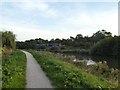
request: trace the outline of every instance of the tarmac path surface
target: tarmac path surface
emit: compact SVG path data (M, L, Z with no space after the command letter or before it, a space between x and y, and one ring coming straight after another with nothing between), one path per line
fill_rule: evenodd
M27 82L26 80L27 83L26 88L53 88L50 81L45 74L40 66L35 59L29 52L25 51L23 51L26 55L27 61L26 74L26 78Z

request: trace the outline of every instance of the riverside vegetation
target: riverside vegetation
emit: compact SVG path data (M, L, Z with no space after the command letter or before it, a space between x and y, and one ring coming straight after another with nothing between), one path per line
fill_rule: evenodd
M2 64L1 66L2 62L2 37L1 39L2 33L0 31L0 90L2 87Z
M8 55L4 56L3 54L2 59L2 83L3 81L2 85L2 88L24 88L26 83L26 57L24 53L18 50L16 50L14 51Z
M104 30L99 31L101 30L98 31L91 36L87 37L89 36L84 36L81 34L77 34L76 37L69 36L71 37L67 39L63 39L55 38L57 39L45 40L40 38L28 40L24 41L26 42L21 42L17 41L16 44L18 45L16 45L18 49L32 49L46 51L51 51L62 52L66 52L70 53L68 52L81 53L88 54L98 56L102 56L115 57L119 56L118 53L120 49L120 44L119 46L120 40L120 36L112 36L112 33L108 32L105 30Z
M28 52L32 53L32 54L36 59L41 66L44 71L45 71L47 75L51 80L53 85L57 88L113 88L117 87L117 85L108 81L108 80L102 77L97 76L93 75L92 74L87 72L83 69L78 68L72 64L64 61L61 61L61 59L57 57L56 58L53 54L52 56L51 53L41 52L31 50Z
M33 40L28 40L24 42L15 42L15 35L11 32L9 31L3 32L2 37L2 49L1 47L2 53L2 65L3 69L2 72L3 88L24 88L26 80L25 81L26 74L25 76L26 66L26 58L24 53L19 50L16 50L16 46L19 49L31 49L38 50L41 52L31 50L28 52L31 52L41 66L44 71L45 71L47 75L51 80L53 85L57 88L97 88L101 89L106 88L117 88L119 83L119 79L120 71L117 69L112 69L108 67L106 62L105 61L102 63L100 62L95 65L91 65L87 66L85 62L73 62L74 57L70 56L66 56L64 57L56 52L74 52L93 55L107 56L112 57L117 57L117 60L118 59L120 47L119 43L120 39L120 36L115 36L113 37L110 32L107 32L104 30L95 33L90 37L86 36L84 37L80 34L79 34L74 38L75 37L70 37L70 39L61 39L63 40L57 39L51 39L50 41L41 39L41 38ZM49 51L54 52L56 53L54 54L49 52ZM106 50L106 52L102 51Z
M8 31L4 31L6 32L2 32L2 46L1 50L2 56L2 88L24 88L26 83L26 57L24 53L19 50L16 50L15 36L12 32Z
M97 61L95 64L87 65L87 62L84 60L79 60L78 58L78 61L74 55L66 55L58 53L57 54L55 53L48 52L44 52L42 53L46 53L46 54L54 57L65 62L70 63L72 64L78 68L83 70L87 72L88 73L94 74L94 75L105 78L106 79L110 82L115 84L117 87L119 83L120 85L119 79L118 79L120 74L120 70L115 68L111 68L108 66L106 61L102 61L97 63Z

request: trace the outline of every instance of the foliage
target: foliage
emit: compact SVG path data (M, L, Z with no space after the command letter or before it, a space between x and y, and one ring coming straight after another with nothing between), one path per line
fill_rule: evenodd
M106 78L109 82L114 83L117 87L118 85L118 78L120 74L120 70L111 68L110 69L105 61L103 62L99 62L95 64L91 65L87 65L86 62L82 61L80 62L74 62L73 64L79 68L84 70L87 71L87 72L92 74L98 76Z
M55 51L59 50L59 47L57 46L53 47L50 47L50 51Z
M2 47L0 47L0 54L2 54Z
M37 39L26 40L25 42L21 42L17 41L17 48L20 49L31 49L47 51L67 51L71 50L76 51L81 51L85 52L82 50L86 49L89 50L93 45L103 39L110 37L112 37L112 34L111 33L106 31L107 30L101 30L101 31L99 30L90 37L88 36L83 36L82 34L78 34L74 37L70 36L70 38L64 39L59 39L59 38L48 40L50 41L42 39L41 38ZM47 44L58 44L58 46L50 46Z
M111 88L116 87L112 84L111 84L106 80L104 78L98 77L84 71L84 70L76 68L76 67L69 63L65 62L62 61L57 58L46 53L41 52L43 53L41 53L36 51L30 51L36 59L46 73L48 77L52 80L53 85L58 88Z
M118 56L118 49L120 46L117 44L120 43L119 41L118 43L118 39L120 42L120 37L111 37L104 39L98 42L91 48L90 53L91 55L95 55L106 56L112 56L110 57L115 56L113 57Z
M15 35L10 31L4 31L6 32L2 32L2 46L5 47L15 49L16 47L15 39Z
M5 56L6 56L12 53L12 49L10 48L3 47L2 50L2 55Z
M2 76L2 64L1 66L2 62L2 48L0 46L0 88L2 88L2 78L1 80Z
M23 88L25 87L26 79L25 80L26 76L26 59L25 54L18 50L15 51L13 51L10 55L4 56L3 54L2 59L2 87L5 88Z
M47 43L47 40L44 40L40 38L38 39L33 39L24 41L26 42L21 42L17 41L16 44L17 48L20 49L44 49L45 47L45 43Z
M105 32L107 31L103 29L103 30L100 31L100 30L93 34L92 36L93 42L97 42L101 40L106 38L107 37L112 37L112 33L108 32Z
M42 52L48 55L52 56L58 59L58 60L62 60L68 63L70 63L79 68L85 71L87 71L87 72L100 77L103 77L109 81L109 82L114 83L114 85L118 86L118 78L120 74L120 70L108 67L107 62L106 61L98 62L99 63L95 62L97 63L91 65L87 65L87 62L86 61L81 59L81 60L76 59L76 57L72 55L68 55L57 53L58 54L54 53L48 52Z

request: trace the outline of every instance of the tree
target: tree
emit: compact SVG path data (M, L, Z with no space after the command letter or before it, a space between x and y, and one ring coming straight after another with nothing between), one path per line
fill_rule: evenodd
M61 39L58 38L53 41L56 43L61 43Z
M82 34L77 34L76 37L76 39L80 39L83 38Z
M9 31L4 31L6 32L2 32L2 46L5 47L15 49L16 47L15 38L15 34L14 36L13 32Z
M112 37L112 33L111 32L107 32L107 31L103 29L103 30L100 31L100 30L95 33L92 35L92 39L93 43L95 43L103 39L110 37Z
M73 42L74 41L74 37L70 36L70 38Z
M105 38L104 30L102 33L100 30L98 31L97 32L93 34L92 39L94 43L101 40Z
M120 43L117 41L120 41L120 37L108 37L110 38L106 38L98 42L94 45L93 46L90 51L91 54L93 55L106 56L112 56L110 57L114 56L118 56L118 50L120 50L120 46L118 44Z

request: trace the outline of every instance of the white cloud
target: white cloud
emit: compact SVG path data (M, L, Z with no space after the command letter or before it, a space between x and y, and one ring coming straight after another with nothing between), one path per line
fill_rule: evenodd
M49 30L49 27L45 29L43 28L37 28L37 27L33 25L34 26L30 25L32 26L24 26L20 24L12 22L13 21L4 21L4 23L0 24L0 28L1 30L3 29L12 31L16 36L16 40L21 41L23 41L37 38L41 38L51 40L52 38L56 39L54 38L61 38L59 39L66 38L66 39L70 37L70 36L74 36L75 37L79 32L80 31L75 31L71 29L69 30L63 27L59 27L59 28L57 27L53 29L51 27ZM53 30L55 29L59 29L57 31Z
M40 28L39 29L34 26L35 25L27 27L26 27L20 24L15 23L10 21L4 21L4 23L0 24L0 28L2 31L2 29L6 30L10 30L11 31L16 35L16 39L20 41L23 41L37 38L41 38L51 40L49 39L56 38L62 38L60 39L65 38L69 37L69 35L65 35L68 33L66 32L63 33L62 31L54 31L54 32L50 30L46 29Z
M24 10L37 10L44 11L48 9L49 8L48 4L47 4L43 2L37 2L39 1L34 2L33 0L25 0L27 1L14 2L12 2L14 6Z
M33 1L46 2L119 2L119 0L33 0ZM26 1L32 1L30 0L5 0L3 1L10 2L10 1L13 2ZM2 0L0 2L2 1L3 2Z
M46 18L53 18L57 16L58 12L58 10L54 8L51 7L53 6L50 6L48 2L43 2L43 0L9 0L11 1L6 1L0 2L1 6L3 2L5 6L5 3L11 2L9 4L15 9L8 8L4 8L0 7L6 11L3 12L9 12L7 13L11 12L15 13L12 11L16 10L19 10L21 12L26 13L26 12L30 14L31 15L35 15L33 14L39 15Z
M32 11L36 11L40 13L38 14L42 14L43 17L56 17L57 15L57 10L50 7L50 6L47 2L43 2L38 0L33 1L35 0L27 0L23 1L17 2L12 2L13 6L18 8L22 10L26 10L24 11L27 12L25 11L33 13Z
M109 12L99 13L95 13L94 16L89 15L91 14L81 13L78 15L70 17L68 17L61 22L54 26L53 28L48 26L49 27L43 27L39 28L34 25L25 26L25 25L15 22L9 21L4 19L4 22L1 23L1 27L6 29L9 30L13 31L17 36L17 40L21 41L38 38L48 39L49 40L53 38L70 38L68 37L73 36L75 37L78 33L83 34L83 36L88 35L90 36L98 30L104 29L113 33L113 35L118 33L118 15L116 11L107 11ZM77 29L70 27L78 27Z
M43 14L44 17L51 17L51 18L55 17L53 18L57 17L58 10L52 9L48 9L50 10L46 10L48 11L44 13L46 14Z
M13 5L15 5L15 7L20 8L17 10L22 10L28 12L34 11L35 10L39 11L40 15L42 13L43 16L47 18L56 17L57 15L60 17L64 17L62 18L57 18L56 23L56 25L48 25L41 27L40 28L40 24L38 26L33 24L33 25L28 22L22 23L21 23L18 18L18 22L14 22L14 19L13 22L11 17L9 20L9 17L5 16L3 18L4 21L2 22L0 27L5 28L5 29L13 31L17 36L17 40L23 41L25 40L38 38L49 39L49 40L53 38L70 38L68 37L73 36L75 37L78 33L83 34L83 36L88 35L90 36L91 35L97 31L103 29L104 29L113 33L113 34L117 34L118 32L118 17L117 10L114 10L102 12L97 11L94 13L90 13L83 11L82 10L78 12L73 10L70 11L71 15L67 15L66 13L70 14L67 12L66 12L63 14L58 15L59 11L56 9L51 7L48 3L42 2L37 3L32 0L31 2L28 1L19 3L17 2L13 2ZM31 17L35 14L37 14L32 12ZM8 13L12 11L7 10L9 11ZM40 23L42 22L42 20L41 19ZM40 16L42 19L41 15ZM22 21L24 22L24 20ZM64 10L63 11L64 13ZM76 13L73 13L74 12ZM31 21L32 23L32 20Z
M76 16L68 17L64 18L63 22L60 24L64 25L71 26L71 25L75 27L79 27L79 29L84 30L84 33L86 29L89 35L89 33L93 33L94 32L90 32L93 31L104 29L113 33L113 35L118 35L118 14L117 10L110 10L112 11L100 12L96 12L91 14L85 13L87 12L80 13ZM91 31L90 30L91 28Z

